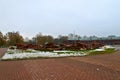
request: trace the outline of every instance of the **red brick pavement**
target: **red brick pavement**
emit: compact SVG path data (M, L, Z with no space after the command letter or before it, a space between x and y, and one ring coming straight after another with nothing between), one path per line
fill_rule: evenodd
M7 50L7 48L0 48L0 57L2 57Z
M0 80L120 80L120 51L119 51L114 54L100 55L94 56L76 57L59 58L55 59L44 59L28 60L10 61L0 61ZM0 49L1 54L3 50L5 49Z

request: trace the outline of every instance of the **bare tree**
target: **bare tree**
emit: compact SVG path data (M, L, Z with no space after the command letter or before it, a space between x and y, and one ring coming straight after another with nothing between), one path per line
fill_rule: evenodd
M38 34L37 34L35 38L34 38L37 44L43 45L47 43L53 43L53 37L49 35L43 35L40 33Z

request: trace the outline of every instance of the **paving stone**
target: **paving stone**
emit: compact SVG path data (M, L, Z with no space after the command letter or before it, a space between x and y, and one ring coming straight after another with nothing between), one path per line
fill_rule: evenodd
M47 59L24 60L12 61L0 61L0 80L120 80L120 51L115 52L117 53L111 54L100 55L92 56L76 57L72 57ZM3 48L2 48L0 50L0 56L1 58L7 49Z

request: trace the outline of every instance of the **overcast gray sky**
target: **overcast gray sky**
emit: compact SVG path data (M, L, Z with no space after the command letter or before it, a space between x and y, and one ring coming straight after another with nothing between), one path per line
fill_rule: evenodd
M75 32L76 34L80 34L81 36L86 35L106 36L109 35L120 35L120 0L0 0L0 31L4 33L11 31L19 31L22 35L26 37L26 36L31 37L40 32L44 34L49 34L55 36L56 36L60 34L65 35Z

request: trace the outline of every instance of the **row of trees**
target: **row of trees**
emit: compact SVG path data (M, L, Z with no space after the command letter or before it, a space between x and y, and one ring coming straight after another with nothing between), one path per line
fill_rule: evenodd
M45 45L43 44L52 43L59 44L65 42L63 41L68 40L68 37L66 36L59 36L58 38L54 38L50 35L43 35L40 33L39 33L34 37L32 39L26 38L24 39L22 35L21 36L19 32L9 32L4 35L2 34L4 33L0 32L0 47L9 46L13 46L17 44L17 43L21 43L34 44Z
M12 46L17 44L18 43L24 43L24 39L23 38L19 33L20 32L9 32L5 34L7 35L3 35L1 31L0 34L0 47L3 46L3 47L6 46L12 45Z

